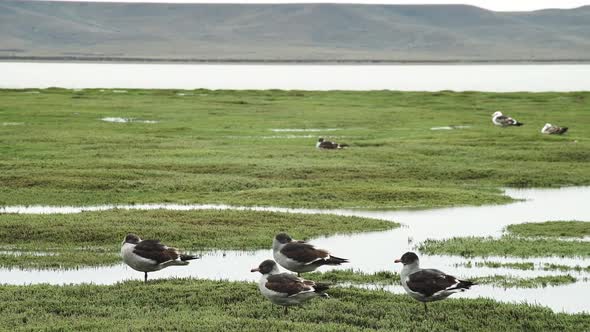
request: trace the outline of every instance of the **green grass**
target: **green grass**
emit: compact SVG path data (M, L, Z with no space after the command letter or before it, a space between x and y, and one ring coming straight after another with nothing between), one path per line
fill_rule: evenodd
M467 331L582 331L590 329L590 317L587 313L573 315L553 312L546 308L521 304L504 304L485 299L451 299L430 304L428 316L423 313L422 304L405 295L396 295L383 291L373 291L349 288L335 288L329 291L331 298L313 300L302 307L291 310L287 316L282 316L282 309L264 299L254 284L183 279L154 281L145 285L141 282L128 282L111 286L80 285L74 286L51 286L47 285L19 286L4 286L0 296L0 326L11 331L52 330L101 331L191 330L198 331L278 331L287 329L291 331L444 331L456 330Z
M506 228L509 233L516 235L530 237L534 236L545 237L581 237L590 236L590 222L574 221L547 221L549 222L537 223L527 223L510 225Z
M530 278L524 278L499 275L495 275L491 276L487 276L474 278L472 279L479 284L484 284L507 288L535 288L551 286L556 286L574 283L578 280L570 275L545 276L541 276Z
M504 268L524 270L535 270L535 264L532 262L524 262L506 263L491 261L476 262L468 261L468 262L456 264L456 266L460 266L469 268L476 267L500 268ZM560 264L544 263L542 267L538 268L542 270L555 271L555 270L560 271L566 272L570 271L579 272L590 272L590 266L585 267L578 265L573 266Z
M586 231L590 230L588 222L551 222L508 225L506 229L508 233L499 238L487 237L458 237L442 240L427 240L419 245L419 250L424 253L431 254L443 254L460 255L465 257L488 256L506 256L529 257L558 256L577 256L586 257L590 256L590 242L578 241L564 241L554 237L584 235Z
M1 126L0 135L0 205L42 204L61 205L85 205L111 203L167 202L304 207L355 207L378 208L427 207L508 202L498 187L541 187L590 184L590 131L585 129L590 122L590 92L556 93L402 92L384 91L362 92L256 91L194 90L191 96L177 97L177 90L130 90L124 94L109 91L48 89L32 95L25 90L0 90L0 122L18 122L24 125ZM526 123L523 127L502 129L491 125L491 113L500 109ZM318 151L313 147L318 135L349 143L352 148L342 151ZM539 130L546 121L570 127L567 135L559 137L540 135ZM110 116L157 120L158 124L101 122L101 118ZM292 133L271 132L272 128L339 128L335 131ZM430 131L431 126L468 125L472 128L445 131ZM312 135L307 138L287 138L288 135Z
M500 268L504 268L524 270L534 270L534 263L530 262L512 262L506 263L490 261L476 262L474 263L470 261L461 264L457 264L468 268L472 268L473 266L477 267Z
M440 240L426 240L418 246L420 252L428 254L439 254L460 255L464 257L510 256L521 257L543 257L547 256L590 257L590 242L567 241L563 241L548 239L529 239L510 236L504 236L500 238L486 237L455 237L450 239Z
M348 269L346 270L333 270L325 272L306 273L304 277L311 280L323 282L328 282L334 285L341 284L347 285L351 284L356 285L400 285L400 277L398 273L387 271L381 271L374 273L365 273ZM577 279L569 275L547 276L543 276L527 278L501 275L493 275L468 279L481 284L490 285L507 288L534 288L559 285L574 283Z
M66 268L117 263L121 260L117 255L124 237L127 233L132 232L145 239L153 238L160 239L166 244L186 250L197 251L211 249L239 249L248 250L269 248L276 233L286 231L297 240L326 235L388 230L400 226L394 222L365 218L328 215L309 215L267 212L216 210L177 211L159 210L146 211L132 210L113 210L100 212L86 212L77 214L31 215L0 214L0 249L26 251L22 255L0 254L0 266L14 266L30 268L50 268L61 267ZM26 252L43 251L53 253L49 256L37 256ZM93 251L94 255L78 255L77 250Z
M345 270L332 270L324 272L319 272L305 273L304 276L307 279L334 284L368 284L387 285L400 284L400 278L399 273L387 271L381 271L373 273L367 273L360 271L355 271L351 269L347 269Z
M586 272L590 272L590 266L583 267L578 265L574 266L558 264L555 264L545 263L543 267L544 270L552 270L565 271Z

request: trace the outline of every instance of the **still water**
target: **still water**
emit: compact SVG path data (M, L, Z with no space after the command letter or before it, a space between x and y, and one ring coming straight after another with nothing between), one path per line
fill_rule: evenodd
M0 62L0 88L36 88L59 87L76 89L89 88L158 88L191 89L199 88L216 89L357 90L393 90L410 91L471 90L501 92L524 91L538 92L543 91L590 91L590 64L550 64L541 65L525 64L501 65L497 64L439 65L346 65L230 64L132 64L94 63L26 62Z

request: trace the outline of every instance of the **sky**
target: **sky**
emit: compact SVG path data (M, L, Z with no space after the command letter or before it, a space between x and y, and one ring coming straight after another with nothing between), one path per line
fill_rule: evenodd
M468 4L496 11L526 11L550 8L573 8L585 5L590 5L590 0L322 0L225 0L125 0L90 0L93 2L154 2L177 3L316 3L320 2L325 3L344 3L385 4ZM88 0L65 0L68 1L90 1Z

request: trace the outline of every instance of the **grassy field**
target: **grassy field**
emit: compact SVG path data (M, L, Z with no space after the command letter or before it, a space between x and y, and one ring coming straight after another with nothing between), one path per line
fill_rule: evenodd
M379 208L425 207L508 202L498 186L535 187L590 184L590 131L585 129L590 122L590 93L517 93L441 92L433 93L377 91L371 92L237 91L113 90L89 90L79 91L49 89L45 90L0 90L0 205L46 204L57 205L82 205L112 203L164 202L307 207L356 207ZM491 113L502 110L525 123L524 127L503 129L492 126ZM318 135L350 144L351 148L343 151L319 151L313 148ZM540 135L540 129L546 121L570 127L568 134L561 137ZM121 117L160 121L156 123L111 123L100 121L105 117ZM320 128L318 132L274 132L282 128ZM432 131L431 126L468 125L466 129Z
M284 230L297 239L308 239L316 236L386 230L400 226L393 222L365 218L328 215L307 215L269 212L208 210L184 211L153 210L149 211L125 210L114 210L100 212L86 212L78 214L40 215L22 215L0 214L0 249L24 251L20 256L9 253L0 254L0 266L34 268L67 268L118 263L121 259L118 255L121 243L127 233L135 233L145 239L155 238L160 239L166 244L186 250L196 251L211 249L238 249L249 250L270 248L275 235ZM93 252L93 255L79 255L80 250ZM41 256L34 254L40 251L54 254Z
M282 309L264 299L254 284L177 279L149 282L146 286L141 282L128 282L111 286L51 286L45 285L23 286L5 286L0 294L0 326L11 331L49 330L102 331L191 330L206 331L280 331L286 329L293 331L464 331L582 331L590 329L590 314L571 315L554 313L549 309L519 304L503 304L484 299L472 300L451 299L431 304L428 315L424 315L422 305L405 295L396 295L383 291L373 291L348 288L335 288L329 291L331 299L317 299L300 308L292 309L287 316L283 316Z
M414 93L382 91L373 92L110 90L0 90L0 205L85 205L119 203L223 203L231 205L344 208L399 208L508 203L499 187L543 187L590 184L590 112L590 93ZM330 300L314 302L283 317L280 310L263 299L253 284L176 279L144 283L127 282L111 286L3 286L0 295L0 326L7 330L122 330L277 331L287 329L295 331L417 331L450 330L539 331L544 330L581 331L590 329L590 315L556 314L542 307L499 303L489 300L452 300L431 304L429 317L423 315L422 306L407 296L384 292L335 287ZM157 238L185 250L268 248L276 231L287 231L297 239L333 234L384 230L399 226L395 223L359 218L238 211L132 211L117 210L66 215L0 215L0 250L24 251L23 255L0 254L0 265L12 267L71 267L120 263L117 253L124 234L134 232L145 238ZM364 274L348 272L313 274L309 277L340 283L384 283L395 279L395 273ZM491 123L491 114L499 109L527 124L519 128L496 128ZM350 144L350 148L340 151L317 151L314 144L319 136ZM545 122L571 127L566 136L541 136L540 129ZM456 246L473 256L480 247L491 248L474 241L472 250L466 242ZM512 284L570 282L563 278L556 280L511 280ZM114 123L100 121L106 117L134 118L136 122ZM469 128L431 131L430 127L462 125ZM272 129L319 129L315 131L276 131ZM565 242L557 239L550 245L561 248ZM78 255L78 250L92 251L95 255ZM492 278L481 283L508 282ZM521 250L515 245L509 254ZM580 253L579 247L566 249ZM522 247L536 245L522 242Z
M590 222L545 222L543 223L531 223L519 225L508 225L507 233L500 238L486 237L459 237L443 240L427 240L419 245L419 250L424 253L433 254L446 254L459 255L467 257L482 256L513 256L522 257L565 256L573 256L590 257L590 241L567 241L551 237L578 236L589 230Z

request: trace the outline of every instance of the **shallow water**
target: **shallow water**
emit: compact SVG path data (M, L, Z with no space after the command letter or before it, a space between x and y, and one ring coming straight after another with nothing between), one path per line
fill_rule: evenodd
M118 123L133 123L131 122L140 123L146 123L151 124L158 123L158 121L152 120L145 120L129 118L115 117L106 117L101 119L101 121L107 122Z
M449 130L460 129L464 129L471 128L471 126L467 125L453 125L451 126L447 126L431 127L430 130Z
M590 91L590 64L562 64L540 65L532 64L482 65L478 64L458 65L305 65L279 64L274 65L256 64L156 64L102 63L16 62L0 62L1 81L0 88L43 88L52 87L75 88L148 88L193 89L197 88L218 89L354 90L381 90L426 91L457 90L508 92L525 91ZM112 90L116 93L125 90Z
M327 128L323 129L317 128L305 128L307 129L301 128L277 128L273 129L270 129L271 131L276 132L319 132L334 131L341 130L338 128Z
M351 263L337 268L373 272L387 270L399 272L402 266L392 263L394 259L426 239L442 239L459 236L500 236L506 225L527 222L539 222L551 220L571 220L590 221L590 207L587 203L590 196L590 187L570 187L557 189L505 189L506 194L521 201L503 205L445 208L422 210L370 211L338 209L333 210L276 208L270 207L237 207L222 205L140 204L132 205L112 205L76 207L20 206L0 208L0 213L27 213L31 214L66 213L79 213L83 211L101 211L113 209L136 209L140 210L157 209L183 210L221 209L268 211L309 214L317 213L367 217L402 222L402 227L388 231L363 233L315 238L309 241L319 247L329 249L334 255L350 259ZM273 257L270 250L247 251L207 251L200 260L194 261L187 267L172 267L150 274L150 278L191 277L212 279L250 281L257 280L259 275L248 272L252 267L256 267L261 261ZM548 306L557 311L577 312L590 311L590 284L585 280L572 285L557 286L540 289L504 289L488 286L478 286L454 297L474 297L483 296L502 301L536 303ZM570 274L579 279L590 278L589 272L568 272L498 268L456 266L469 261L532 262L541 267L544 263L589 266L590 258L537 257L524 259L497 257L469 259L457 256L421 255L422 266L434 267L463 278L492 275L503 275L521 277ZM123 265L60 271L40 271L13 269L0 269L0 279L3 283L14 284L46 283L61 284L90 282L98 284L109 284L130 279L142 279L143 275ZM402 292L400 287L389 287L391 291ZM321 271L330 269L325 267Z

